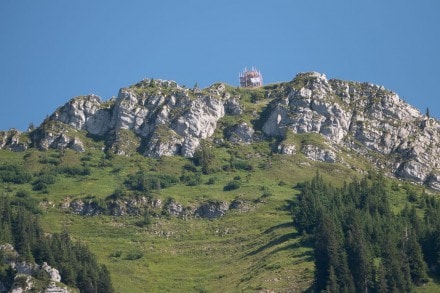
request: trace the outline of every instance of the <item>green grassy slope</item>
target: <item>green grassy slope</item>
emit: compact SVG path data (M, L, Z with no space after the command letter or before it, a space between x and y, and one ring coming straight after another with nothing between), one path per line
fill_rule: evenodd
M102 215L87 217L73 215L59 207L66 197L77 198L92 197L104 199L124 183L127 175L142 171L180 176L184 171L184 166L191 163L188 159L179 157L150 159L137 155L129 157L119 156L107 158L99 151L90 151L84 154L67 151L62 155L57 151L40 152L32 150L22 153L16 153L0 150L0 165L9 164L20 165L34 174L34 182L41 171L46 172L62 167L74 166L90 168L90 175L56 175L56 182L42 191L35 191L31 183L22 184L0 183L0 193L13 197L18 190L29 190L33 197L46 204L42 205L41 222L46 232L51 233L67 229L73 237L86 243L97 256L100 262L106 264L111 274L114 286L118 292L248 292L270 290L278 292L303 291L310 287L313 276L313 257L311 248L303 245L292 225L289 205L297 192L292 187L298 183L313 177L317 170L327 179L337 185L363 175L356 173L357 168L368 169L368 165L361 160L356 161L357 167L353 168L340 164L327 164L310 161L299 154L294 156L271 155L267 152L270 142L262 142L249 146L241 147L231 146L214 149L218 171L212 174L202 176L201 185L190 186L180 183L168 188L154 191L152 195L164 201L170 197L186 206L194 206L209 199L230 201L238 197L252 203L252 209L246 213L231 209L223 218L209 220L196 218L182 219L170 216L154 216L150 225L142 227L134 225L140 218L132 216L115 217ZM391 191L394 207L397 211L405 205L406 199L405 189L400 187ZM230 163L232 157L237 160L244 160L252 166L252 171L222 168ZM230 181L237 177L242 184L239 189L224 192L223 187ZM437 285L431 283L423 288L440 289ZM214 184L205 184L215 176Z

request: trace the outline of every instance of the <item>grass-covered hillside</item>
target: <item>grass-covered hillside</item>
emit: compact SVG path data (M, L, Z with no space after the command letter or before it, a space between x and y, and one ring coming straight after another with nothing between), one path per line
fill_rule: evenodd
M312 179L318 171L323 180L337 187L368 175L369 165L362 159L349 154L340 153L346 163L326 163L311 161L299 153L291 156L270 153L272 141L262 141L251 145L239 146L227 144L221 146L204 143L193 159L178 157L147 158L137 154L130 156L116 156L96 149L80 153L69 150L62 151L52 150L43 152L32 149L22 152L0 151L0 194L13 199L26 193L27 205L37 213L45 233L69 232L73 239L85 244L109 270L116 292L284 292L303 291L311 288L315 274L313 246L293 225L291 207L296 203L302 182ZM423 190L407 183L384 180L391 211L397 214L407 205L417 205ZM241 202L240 208L228 208L221 217L205 218L195 212L205 203ZM290 138L297 145L320 138L305 134ZM430 276L429 282L415 290L440 290ZM130 209L127 202L147 202ZM175 214L170 203L184 210ZM125 203L123 212L119 205ZM84 205L91 207L85 212Z

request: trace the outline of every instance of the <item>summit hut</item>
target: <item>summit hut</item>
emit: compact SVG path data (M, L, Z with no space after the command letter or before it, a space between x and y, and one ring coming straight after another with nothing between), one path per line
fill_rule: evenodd
M240 87L249 88L261 87L263 84L263 78L261 72L254 67L253 66L251 70L247 70L246 67L240 74L239 72Z

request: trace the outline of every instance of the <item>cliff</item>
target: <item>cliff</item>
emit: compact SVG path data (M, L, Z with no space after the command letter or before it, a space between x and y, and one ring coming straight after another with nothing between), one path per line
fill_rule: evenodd
M276 141L272 151L287 155L302 155L311 160L350 165L350 159L361 155L386 174L424 184L440 191L439 151L440 129L438 121L425 115L404 101L395 93L373 84L327 79L325 75L313 72L298 74L292 81L270 85L260 89L240 89L217 83L205 89L188 89L170 81L147 79L119 91L118 98L103 102L97 95L76 97L58 109L36 129L28 133L21 133L15 130L0 132L0 148L23 151L30 147L45 150L49 148L70 148L81 153L89 147L96 147L95 141L103 142L103 149L121 155L129 155L138 151L146 156L155 157L178 155L192 157L202 140L212 140L219 145L224 141L235 144L251 144L256 141L272 139ZM226 119L230 122L226 128L221 122Z

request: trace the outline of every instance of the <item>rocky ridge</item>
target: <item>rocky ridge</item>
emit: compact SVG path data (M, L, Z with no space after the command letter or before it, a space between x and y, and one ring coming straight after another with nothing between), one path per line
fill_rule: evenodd
M300 153L310 160L345 164L343 153L362 155L387 174L427 185L440 191L440 127L438 121L425 115L404 101L395 93L373 84L327 79L325 75L314 72L298 74L292 81L273 85L263 88L266 107L262 112L255 113L258 123L252 124L241 121L225 130L223 139L235 144L250 144L259 139L276 138L278 143L273 150L285 155L296 155ZM201 141L212 138L222 118L226 116L242 117L245 107L239 91L220 83L203 90L185 88L172 81L145 79L135 85L121 89L116 99L103 101L96 95L81 96L73 99L58 109L34 131L23 134L15 130L0 132L0 148L21 151L33 146L40 149L57 148L70 148L80 152L87 150L89 137L104 141L106 150L122 155L129 155L134 152L139 152L146 156L155 157L179 155L192 157ZM302 141L298 137L306 135L316 136L311 141Z
M218 201L212 200L206 201L194 206L184 206L173 199L168 199L163 203L161 199L148 196L130 196L118 199L110 199L100 202L93 198L65 198L61 204L61 208L75 214L84 216L109 215L114 216L137 215L141 215L148 211L153 216L169 215L185 219L192 218L213 219L222 217L230 210L234 210L238 212L247 212L256 207L256 203L241 199L235 199L230 202L224 201Z

